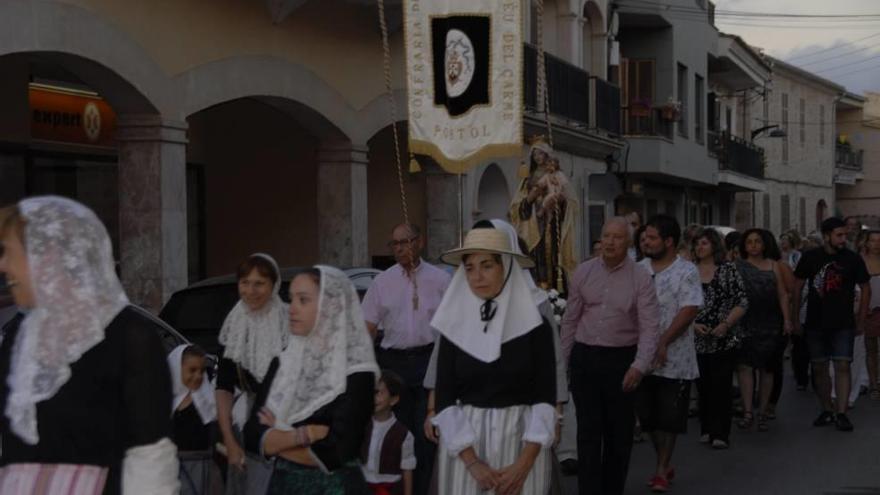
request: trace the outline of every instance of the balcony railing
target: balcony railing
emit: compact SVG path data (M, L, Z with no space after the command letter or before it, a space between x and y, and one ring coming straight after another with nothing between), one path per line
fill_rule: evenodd
M861 149L857 150L846 144L838 144L836 147L836 165L840 167L861 171L863 166L863 158L864 150Z
M617 86L595 77L590 77L589 73L555 56L545 53L546 77L550 113L567 120L578 127L584 127L592 130L599 129L614 135L620 135L619 109L620 105L620 90ZM539 103L537 49L533 46L525 43L524 48L524 101L526 108L534 111L543 106Z
M631 105L622 109L624 124L624 133L629 136L656 137L660 137L671 140L673 139L674 122L663 118L661 109L634 105Z
M717 156L719 163L719 169L734 171L755 178L764 179L764 150L741 138L731 135L727 132L716 132L710 131L708 135L710 152Z
M593 76L590 80L593 113L591 122L593 123L592 127L603 130L613 135L621 135L621 91L619 87L609 82L597 77Z

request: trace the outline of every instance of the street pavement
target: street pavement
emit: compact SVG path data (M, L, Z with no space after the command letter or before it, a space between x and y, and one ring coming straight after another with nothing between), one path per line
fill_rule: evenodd
M669 493L705 495L880 495L880 401L871 401L866 394L859 398L849 416L855 426L855 431L850 433L839 432L832 427L816 428L811 425L820 410L812 391L796 392L793 377L787 376L777 413L778 419L770 422L770 432L743 431L733 426L730 450L717 451L699 443L699 423L695 418L690 420L687 435L679 437L673 461L677 476ZM646 484L654 471L655 456L651 442L634 445L626 495L650 494ZM576 477L565 477L565 494L577 494Z

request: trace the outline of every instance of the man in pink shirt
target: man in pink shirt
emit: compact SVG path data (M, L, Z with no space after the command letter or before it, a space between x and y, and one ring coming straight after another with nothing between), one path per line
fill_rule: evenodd
M629 465L635 420L634 391L650 368L658 342L660 310L651 274L626 254L632 242L632 231L624 217L613 217L603 225L601 255L582 263L572 276L570 293L562 325L562 345L565 358L569 364L570 386L576 409L577 423L579 494L584 495L615 495L623 493Z
M414 475L414 494L427 494L432 473L434 446L425 438L423 425L426 417L428 392L422 385L436 337L430 323L452 278L446 272L422 260L420 256L423 244L420 229L414 225L401 224L394 228L388 245L398 263L375 278L362 303L362 308L368 329L375 338L380 327L384 334L377 351L377 361L381 368L393 371L404 379L404 387L394 411L396 417L414 434L417 465Z

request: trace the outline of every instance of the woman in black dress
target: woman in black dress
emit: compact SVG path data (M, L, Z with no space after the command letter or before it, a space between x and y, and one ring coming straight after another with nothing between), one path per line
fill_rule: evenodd
M366 428L374 409L375 382L379 371L356 291L346 275L336 268L320 266L295 276L290 285L291 300L289 319L291 336L287 349L271 363L255 403L262 408L248 421L245 431L246 446L267 456L275 456L274 469L268 489L268 494L329 495L359 495L370 493L359 465L359 458Z
M442 260L459 267L431 323L440 334L436 384L436 415L432 421L440 431L437 470L438 494L475 495L488 490L501 494L546 494L550 488L550 447L555 439L556 413L556 357L551 326L540 314L521 268L529 268L531 259L518 254L505 233L496 229L472 229L465 238L464 247L444 254Z
M227 494L246 495L263 490L271 468L257 452L245 452L241 444L240 432L251 412L256 393L265 377L272 359L285 348L288 336L287 325L287 306L281 299L279 293L281 281L280 271L273 257L262 253L251 254L237 269L237 276L240 299L227 316L221 329L218 340L224 347L218 370L216 389L217 419L228 464L230 468L227 475Z
M701 429L701 442L711 444L712 448L723 449L729 447L732 401L730 392L735 365L736 354L741 338L740 320L746 312L749 303L743 281L733 263L726 261L727 255L723 240L714 228L706 228L697 234L692 241L693 257L700 273L704 296L704 303L695 320L695 343L700 374L697 383Z
M130 305L115 272L111 243L105 229L94 213L83 205L67 199L52 196L30 198L0 212L0 237L3 249L0 258L0 272L5 274L15 301L25 314L19 325L8 326L0 344L0 391L2 451L0 475L0 493L43 493L35 483L52 483L52 490L71 494L128 493L172 494L178 492L176 448L170 439L171 384L165 354L159 335L160 327L140 310Z
M767 431L769 427L767 414L774 383L774 363L785 344L784 336L790 334L793 329L790 313L789 294L785 287L783 276L777 262L769 256L775 248L775 241L771 233L762 229L750 229L744 233L739 249L741 258L735 263L744 282L749 303L749 310L743 319L744 333L739 362L738 374L743 404L743 417L738 426L744 429L751 428L755 420L752 405L755 383L753 371L758 370L760 378L759 407L757 422L759 431Z

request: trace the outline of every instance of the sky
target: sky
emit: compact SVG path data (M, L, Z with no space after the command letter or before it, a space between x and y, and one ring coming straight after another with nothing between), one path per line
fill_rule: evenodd
M851 92L862 94L866 91L880 92L880 18L858 20L798 19L783 19L777 18L763 19L719 17L715 25L723 32L739 35L747 42L773 56L845 86ZM714 0L718 10L730 11L767 12L773 13L833 15L868 14L880 15L880 0L836 0L832 2L825 0Z

